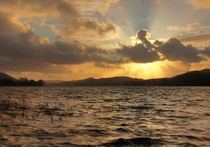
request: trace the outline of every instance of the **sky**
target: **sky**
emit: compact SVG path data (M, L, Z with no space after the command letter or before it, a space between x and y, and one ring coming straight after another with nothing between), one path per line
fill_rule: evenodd
M143 79L170 77L189 71L210 68L210 0L29 0L0 0L0 72L5 72L17 78L22 77L27 77L31 79L56 80L74 80L83 79L91 77L96 78L100 78L118 76L126 76Z

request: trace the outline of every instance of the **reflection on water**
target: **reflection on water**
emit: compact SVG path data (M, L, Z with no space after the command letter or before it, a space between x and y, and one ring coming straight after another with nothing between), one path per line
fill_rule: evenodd
M26 146L81 146L85 145L96 146L167 146L173 145L184 146L210 146L210 87L0 87L0 144L3 146L13 145Z

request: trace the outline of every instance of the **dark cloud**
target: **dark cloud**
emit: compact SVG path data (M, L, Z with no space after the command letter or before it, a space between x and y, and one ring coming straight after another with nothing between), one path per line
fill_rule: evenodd
M130 61L140 63L145 63L152 62L160 60L160 57L157 51L155 50L153 45L149 42L147 38L148 32L145 30L141 30L137 32L137 34L136 39L141 41L143 43L137 44L134 46L127 46L125 45L122 47L123 48L118 50L118 53L125 57L129 58Z
M146 30L142 30L138 31L136 39L141 41L141 43L134 46L123 46L122 49L118 50L118 53L122 55L123 56L128 57L131 61L139 63L146 63L166 59L170 61L181 61L187 63L201 62L201 61L205 59L200 56L200 51L196 48L191 45L185 45L181 43L178 39L174 38L169 39L167 42L163 42L156 40L153 44L147 39L148 33Z
M120 48L117 52L121 55L128 58L130 61L140 63L145 63L152 62L160 60L160 58L157 52L158 51L153 50L152 48L148 48L146 47L142 44L138 44L134 46L123 46L121 50Z
M148 38L146 37L148 37L148 33L147 30L141 30L137 32L137 39L139 39L146 47L151 48L150 51L153 47L153 46L149 40L148 42Z
M166 42L156 48L157 50L165 56L165 58L171 61L181 61L189 63L195 62L199 62L203 60L202 59L199 55L199 53L200 53L198 49L190 45L184 46L179 40L175 38L171 38Z
M98 66L104 67L104 68L119 64L132 62L143 63L153 62L165 59L172 61L181 61L189 63L195 62L199 62L203 59L199 55L200 52L195 48L189 45L187 46L183 45L179 40L173 38L166 42L157 41L153 44L147 39L148 33L144 30L140 30L137 34L137 39L142 42L133 46L124 45L120 48L113 50L105 50L100 48L96 46L92 46L75 41L67 42L68 41L57 40L53 42L49 42L49 41L36 35L34 31L28 24L23 22L19 22L16 18L9 14L0 12L0 70L3 71L36 71L40 72L48 70L48 71L55 72L59 70L66 70L63 65L81 64L87 62L94 62ZM208 48L201 53L208 55L209 50ZM113 29L113 27L108 25L106 29ZM96 25L89 24L88 23L89 27L93 27ZM103 30L99 30L103 35Z
M210 57L210 46L206 47L203 51L202 49L201 54L206 55L204 56Z
M147 31L145 30L141 30L137 32L137 37L136 38L143 41L147 41L147 37L146 39L147 35Z
M157 47L163 45L163 42L158 40L154 40L156 41L152 44Z
M58 40L53 42L49 42L46 40L37 36L33 30L28 25L24 23L20 23L9 15L5 13L0 13L0 56L1 63L0 66L0 70L4 70L9 68L16 70L21 69L22 71L32 69L30 68L38 69L34 67L40 67L44 66L53 67L52 65L76 64L87 62L98 62L102 61L110 63L115 62L113 63L120 62L115 58L109 58L109 54L111 54L111 51L108 51L94 47L89 46L76 41L69 42Z
M58 73L65 72L69 71L69 69L62 65L51 64L42 62L43 61L33 60L24 60L15 59L0 57L0 71L7 72L13 71L18 72L32 72L49 73Z
M114 52L110 51L107 51L96 47L92 47L87 45L82 44L79 42L72 42L56 41L56 42L46 45L42 51L43 61L50 63L57 64L78 64L86 62L99 62L103 61L109 63L120 63L120 59L112 58L108 57Z
M83 23L82 24L83 27L84 25L85 29L89 29L97 31L97 32L100 36L104 36L107 32L116 32L116 28L114 24L110 22L109 22L105 24L100 24L94 19L90 20L87 20Z

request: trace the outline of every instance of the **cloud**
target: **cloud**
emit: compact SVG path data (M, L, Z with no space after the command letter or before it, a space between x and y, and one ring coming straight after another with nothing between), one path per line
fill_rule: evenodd
M193 24L178 28L172 26L167 29L176 31L187 32L187 36L192 35L189 37L183 37L179 40L174 37L165 42L157 41L153 42L149 40L150 35L147 30L139 30L136 35L136 39L137 43L133 45L125 45L119 44L109 50L103 49L97 44L103 44L103 48L105 48L104 42L113 43L113 39L120 37L121 28L108 19L106 19L106 12L112 4L116 4L119 0L30 0L0 0L0 70L4 72L14 72L39 73L37 74L47 73L45 78L49 75L53 76L58 74L61 78L64 74L66 79L69 79L69 73L73 77L82 78L89 76L108 76L118 75L119 69L121 74L126 75L132 68L128 68L126 72L122 67L129 64L134 67L133 64L142 65L142 70L145 64L145 69L150 68L150 64L155 66L157 62L160 66L164 62L176 63L178 65L190 65L205 61L204 57L210 58L210 51L209 46L201 51L193 46L182 44L186 42L205 42L209 41L209 33L205 30L209 30L209 26L203 26L199 24ZM40 37L35 31L39 32L39 25L49 26L57 36L54 36L55 40L50 42L47 38ZM31 27L36 23L36 31ZM158 71L154 68L152 74ZM136 70L135 73L140 73L141 70ZM96 17L103 15L100 19ZM197 36L198 32L203 34ZM82 73L79 77L77 73ZM145 71L145 77L147 77L146 73Z
M136 39L141 41L141 43L137 44L134 46L127 46L125 45L121 47L123 48L116 51L123 56L128 58L130 61L138 63L146 63L153 62L161 60L177 61L181 61L187 63L202 62L200 61L204 60L200 55L200 51L196 48L191 45L185 45L181 43L182 42L175 38L172 38L165 42L163 42L156 40L153 44L147 39L148 33L146 30L141 30L137 32L137 36Z
M169 60L170 61L182 61L188 63L199 62L203 60L199 55L199 53L200 53L198 49L190 45L184 46L179 40L175 38L171 38L166 42L156 48L159 51L165 56L165 58Z
M193 5L198 8L209 9L210 9L210 0L181 0L179 1L183 2ZM165 0L155 0L155 2L159 3Z
M69 39L76 38L82 39L86 39L86 40L91 38L92 40L96 40L111 39L116 36L117 37L118 32L119 34L119 30L117 26L110 21L108 21L105 23L99 23L96 19L90 18L89 19L82 21L81 21L79 25L74 27L74 29L73 30L72 26L68 25L57 31L59 36L64 36Z
M23 22L19 22L16 18L11 15L7 13L0 13L0 33L1 31L0 38L0 58L1 62L0 67L1 70L5 70L9 68L14 70L18 70L18 67L21 71L32 69L32 68L37 69L36 67L45 67L47 70L46 66L51 67L55 65L78 64L86 62L98 62L103 61L109 63L113 63L111 62L117 63L119 59L113 58L109 58L109 55L113 52L104 50L94 46L86 45L88 44L83 44L77 41L73 41L67 42L68 41L57 40L53 42L49 42L46 38L40 38L28 24Z
M158 51L154 51L150 48L145 47L143 44L138 44L134 46L123 46L122 49L117 50L119 51L117 52L121 55L128 58L131 62L142 63L147 63L156 61L160 60L160 58L157 52Z
M163 0L154 0L155 2L159 3Z
M188 3L190 3L194 5L199 8L203 8L210 9L210 0L188 0Z
M206 57L210 57L210 46L207 47L203 50L201 52L202 54L208 56Z
M106 0L107 2L114 3L118 3L120 1L118 0Z
M188 24L185 26L169 26L168 25L167 30L172 31L175 33L175 31L180 41L186 45L187 44L191 44L197 47L202 48L210 44L210 26L208 25L203 25L199 23L191 23L193 24Z
M137 32L136 39L141 41L142 43L137 44L134 46L129 46L123 45L121 50L120 48L117 52L123 56L127 57L130 61L140 63L145 63L152 62L160 60L160 57L157 51L155 49L154 51L154 46L149 42L147 38L148 32L145 30L141 30Z
M191 43L198 42L196 43L205 42L209 42L210 40L210 34L202 34L198 35L185 37L180 39L180 41L185 42L186 42L189 43L187 42Z
M193 24L188 24L185 26L178 26L170 25L165 28L169 31L174 31L179 32L179 36L182 35L190 34L191 35L196 35L201 33L205 34L203 33L210 33L210 26L208 25L203 25L199 23L191 23Z
M141 30L137 32L137 37L136 37L138 41L139 39L142 43L143 44L147 47L151 49L149 50L154 50L152 49L153 47L153 46L149 40L148 42L148 38L150 35L147 30Z
M97 10L101 15L105 15L105 14L109 8L111 4L115 4L119 2L119 0L103 0L105 1L102 0L99 6L98 8L97 6Z
M1 6L0 5L1 11L8 12L24 17L60 17L64 18L67 16L76 17L79 15L78 12L74 6L70 1L62 0L29 0L31 1L25 0L9 0L11 1L4 0L0 0Z
M141 43L138 43L132 46L126 45L122 45L121 47L111 50L106 50L101 48L96 45L91 45L82 43L77 41L57 40L53 42L49 42L48 39L39 37L30 26L25 22L20 22L17 17L9 13L0 12L0 58L0 70L5 71L28 71L26 72L34 71L43 72L47 70L52 72L61 71L66 71L65 65L79 65L85 63L93 63L98 66L106 68L113 67L117 67L118 65L132 62L141 63L146 63L158 61L166 59L170 61L180 61L188 63L197 62L203 60L199 55L199 50L191 46L186 46L182 44L178 39L173 38L165 42L156 41L155 43L151 43L148 39L149 33L145 30L141 30L137 32L136 39L141 41ZM97 27L96 25L88 24L88 27ZM113 29L113 27L108 25L106 29ZM104 30L98 30L102 35Z
M88 20L86 21L81 25L84 26L84 29L88 29L97 31L97 32L100 36L104 36L107 32L116 32L116 28L115 25L114 25L110 22L109 22L105 24L100 24L95 20Z
M1 5L0 6L0 10L3 12L9 13L19 18L19 19L24 18L28 19L37 18L41 20L43 24L47 25L51 27L52 31L56 32L60 38L66 37L67 38L74 38L81 37L81 35L85 29L86 34L85 37L91 37L87 34L95 34L98 38L98 39L102 38L102 39L106 37L106 34L112 33L112 35L119 33L116 28L116 25L109 21L100 22L91 16L87 17L86 15L87 13L86 11L87 7L89 12L95 13L96 10L93 8L89 8L90 6L95 5L98 7L102 4L110 4L115 3L118 1L104 0L100 1L94 0L79 0L75 1L67 0L29 0L31 1L25 0L10 0L12 1L4 0L0 0ZM84 8L81 6L83 3L87 3ZM88 33L89 31L90 29L90 33Z
M67 68L63 65L59 65L47 63L45 63L41 61L35 60L27 60L25 59L21 60L17 59L7 58L0 57L0 71L11 72L11 71L20 72L31 72L48 73L58 73L69 72L69 69Z

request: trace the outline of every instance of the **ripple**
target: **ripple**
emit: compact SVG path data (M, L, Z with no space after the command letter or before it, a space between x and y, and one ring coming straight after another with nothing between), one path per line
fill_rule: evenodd
M181 143L177 145L180 145L178 146L189 147L199 147L197 145L190 143Z
M100 146L191 146L210 146L209 132L210 100L209 93L210 87L117 87L86 87L43 87L39 88L33 87L13 87L7 88L1 87L0 92L0 135L0 146L11 146L15 145L22 146Z
M5 138L0 138L0 142L4 142L9 140Z
M138 110L148 110L153 108L154 107L144 106L131 106L130 108Z
M114 130L121 133L124 133L131 132L127 129L122 128L118 128Z
M97 136L95 137L100 136L105 136L109 134L109 132L108 134L105 130L97 129L89 129L91 130L86 130L87 134L91 136Z
M110 147L115 146L137 146L142 145L146 146L157 145L163 145L163 141L162 140L147 138L137 138L125 139L121 138L116 140L115 140L108 143L101 144L103 145L101 146L106 146Z

